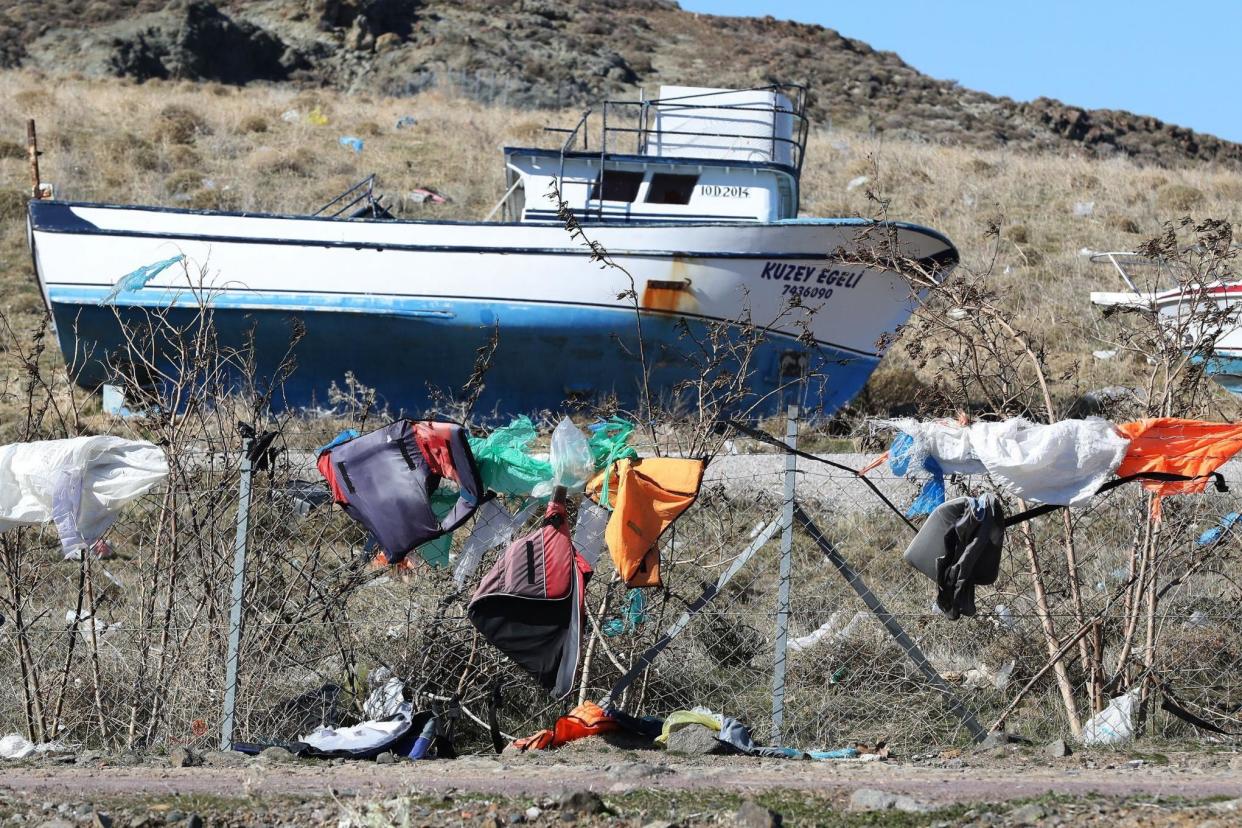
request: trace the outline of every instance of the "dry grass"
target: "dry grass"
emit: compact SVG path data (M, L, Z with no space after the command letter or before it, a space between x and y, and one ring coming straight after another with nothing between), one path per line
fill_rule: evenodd
M491 107L430 92L413 98L382 98L267 86L238 89L212 84L54 79L21 72L0 73L0 122L10 126L0 140L20 146L26 117L38 119L44 155L43 176L65 198L208 208L297 212L312 210L371 171L399 214L413 219L481 219L504 188L499 148L506 144L555 143L540 127L571 122L577 113L542 113ZM927 145L842 132L813 132L804 179L803 213L809 215L870 215L875 211L865 192L870 188L890 199L890 216L935 227L957 242L967 267L991 270L1002 300L1020 310L1018 322L1045 336L1051 363L1063 375L1061 392L1128 381L1136 366L1092 359L1095 313L1086 302L1090 289L1117 289L1117 279L1108 269L1087 263L1080 250L1131 248L1183 213L1242 221L1242 173L1208 165L1171 170L1141 167L1132 162ZM20 152L0 151L0 303L21 324L32 323L40 304L32 282L22 223L21 194L27 187L27 167ZM434 186L452 199L445 205L413 204L401 196L416 186ZM338 143L341 136L363 137L366 148L358 155ZM998 250L985 231L992 221L1003 228ZM417 125L397 130L397 119L413 114ZM869 175L868 186L847 190L848 181ZM324 126L307 119L316 110L329 120ZM1090 215L1077 215L1075 205L1091 204ZM299 114L293 123L281 117L293 109ZM899 353L887 365L899 367Z

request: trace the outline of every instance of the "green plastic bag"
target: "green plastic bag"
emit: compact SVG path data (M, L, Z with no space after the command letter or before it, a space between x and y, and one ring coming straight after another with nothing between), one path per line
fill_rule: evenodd
M522 416L513 420L510 425L497 429L485 438L470 437L469 442L485 486L500 495L519 496L530 496L537 484L551 480L553 471L550 463L532 457L529 453L529 447L536 437L536 431L529 417Z
M435 568L442 569L447 568L450 564L450 554L453 536L451 532L417 547L416 552L426 563ZM453 508L458 498L458 493L456 489L441 485L433 492L430 499L432 510L436 517L442 520Z
M628 444L631 435L635 428L634 423L619 417L614 416L608 420L591 426L593 432L588 442L596 471L604 470L605 474L601 488L599 504L605 508L611 509L609 493L612 466L617 460L637 458L637 451Z

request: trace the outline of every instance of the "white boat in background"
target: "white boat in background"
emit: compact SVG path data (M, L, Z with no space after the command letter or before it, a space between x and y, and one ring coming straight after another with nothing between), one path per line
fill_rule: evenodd
M286 354L293 324L306 332L293 351L299 368L284 382L283 401L294 406L325 406L331 383L341 384L347 372L375 390L394 412L422 413L433 389L457 389L471 375L477 352L497 329L500 338L477 410L506 414L559 408L568 399L609 398L632 406L641 387L634 302L639 304L650 388L665 398L702 369L685 356L716 322L739 334L747 317L769 334L752 356L750 390L758 396L783 388L801 371L811 374L802 403L827 415L858 393L880 359L880 342L907 319L913 304L906 279L889 269L861 264L875 226L870 220L798 218L807 124L801 87L772 86L746 90L664 88L657 100L605 103L601 112L584 114L557 149L505 148L507 191L497 206L500 222L391 221L366 182L331 205L335 215L288 216L37 200L29 204L29 231L37 278L74 377L89 388L107 382L127 356L123 325L158 309L177 324L191 324L207 294L221 342L237 346L252 334L261 376ZM891 223L884 228L901 255L945 271L958 261L954 245L933 229ZM549 192L555 187L586 231L624 270L600 267L564 226ZM186 273L203 282L201 292L190 291Z
M1167 334L1177 339L1178 345L1188 351L1201 353L1205 359L1205 368L1214 380L1231 393L1242 396L1242 282L1217 281L1162 289L1144 284L1140 273L1157 271L1160 263L1136 253L1117 251L1105 252L1083 251L1093 263L1110 264L1128 288L1124 291L1093 291L1090 295L1091 303L1100 307L1144 312L1156 315Z

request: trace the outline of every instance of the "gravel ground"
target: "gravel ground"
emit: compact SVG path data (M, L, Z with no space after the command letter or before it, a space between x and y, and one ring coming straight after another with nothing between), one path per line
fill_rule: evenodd
M164 825L476 825L488 828L525 823L627 824L649 826L733 824L771 826L778 814L786 825L1219 825L1242 824L1242 754L1206 751L1153 754L1083 753L1053 760L1037 748L1016 746L874 763L819 763L727 757L676 758L661 751L621 751L594 739L551 753L380 765L373 762L272 761L217 753L205 754L202 766L172 768L165 757L107 757L91 754L8 763L0 776L0 824L127 826L147 828Z

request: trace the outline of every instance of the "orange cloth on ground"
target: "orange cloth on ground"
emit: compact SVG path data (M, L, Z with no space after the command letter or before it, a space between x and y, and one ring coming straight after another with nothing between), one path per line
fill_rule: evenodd
M1215 471L1242 449L1242 425L1171 418L1156 418L1117 425L1118 431L1132 442L1116 473L1119 478L1142 472L1163 472L1203 478L1199 480L1176 482L1144 481L1143 486L1149 491L1162 495L1204 492L1209 481L1207 475Z
M591 480L586 487L586 494L598 503L606 474L612 473L609 488L613 511L605 530L605 539L614 565L628 587L660 586L658 538L695 500L701 486L705 463L702 459L656 458L623 459Z
M545 729L531 736L516 740L512 743L512 747L520 751L551 749L575 740L616 730L620 725L594 702L586 701L576 707L568 714L559 718L552 729Z

